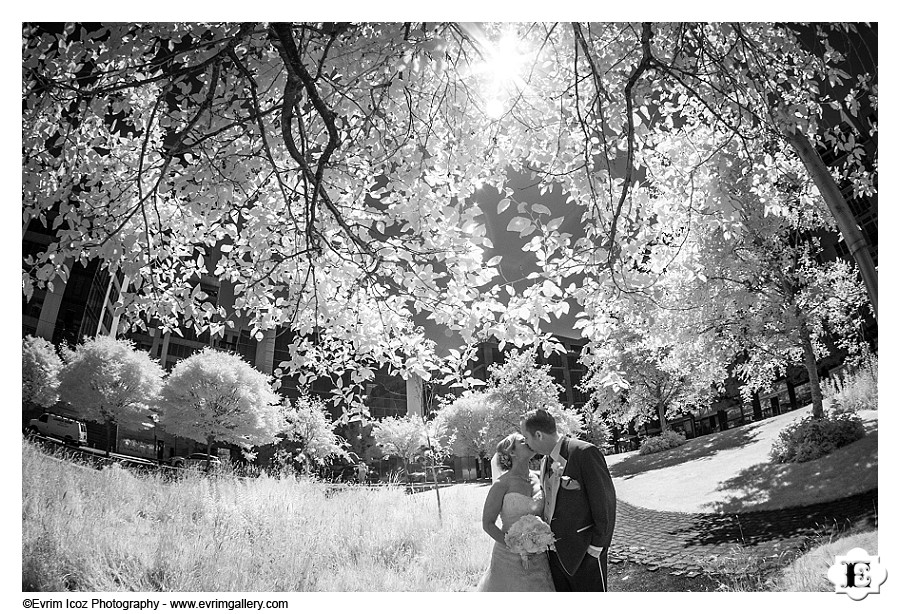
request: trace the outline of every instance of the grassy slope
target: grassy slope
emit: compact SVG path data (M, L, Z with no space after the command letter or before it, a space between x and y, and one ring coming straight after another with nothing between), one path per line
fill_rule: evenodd
M878 553L878 538L877 531L870 531L862 533L853 534L822 545L806 553L780 572L775 579L775 587L778 591L801 592L832 592L836 589L827 577L828 568L835 563L835 557L846 555L852 548L863 548L870 556Z
M877 411L867 411L860 414L866 424L868 433L865 438L816 461L799 464L776 465L769 462L768 454L779 432L790 423L808 414L809 407L726 431L690 440L681 448L641 457L634 452L606 457L614 478L618 498L634 505L652 509L685 512L725 512L778 509L838 499L877 487Z

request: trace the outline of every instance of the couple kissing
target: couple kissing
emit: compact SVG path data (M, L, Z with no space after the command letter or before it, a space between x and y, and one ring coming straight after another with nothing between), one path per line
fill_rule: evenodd
M520 432L510 434L498 443L492 464L494 482L485 500L482 517L483 528L494 541L490 564L477 586L477 591L607 591L607 556L615 524L616 506L615 491L606 462L599 448L591 443L558 434L555 418L547 410L539 409L527 413L520 425ZM530 461L537 454L544 455L539 472L529 470Z

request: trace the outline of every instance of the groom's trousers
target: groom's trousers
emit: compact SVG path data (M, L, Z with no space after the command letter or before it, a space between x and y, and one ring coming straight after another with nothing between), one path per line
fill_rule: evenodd
M608 592L607 558L608 548L603 548L600 556L596 557L586 554L580 566L572 576L567 575L561 564L555 551L550 551L549 555L551 575L557 592Z

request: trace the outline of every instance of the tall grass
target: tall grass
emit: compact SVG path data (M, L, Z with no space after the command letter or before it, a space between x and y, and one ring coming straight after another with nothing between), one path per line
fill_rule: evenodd
M327 484L262 476L255 479L191 474L174 482L153 474L136 475L118 466L96 470L48 456L28 442L23 442L23 590L90 591L459 591L474 587L489 558L490 539L481 531L479 513L486 490L473 487L455 487L442 492L443 522L439 522L434 492L406 495L400 488L332 490Z
M753 553L742 545L735 545L727 554L710 556L705 560L700 560L704 573L718 584L717 591L728 592L756 592L773 590L775 583L773 575L787 564L791 556L791 552L784 552L767 555Z
M846 555L852 548L861 548L871 555L878 554L878 547L877 530L859 533L828 541L812 549L794 561L774 578L774 590L792 592L832 592L836 589L827 576L829 567L835 563L836 557Z
M830 533L823 532L803 546L771 555L752 554L742 546L736 546L726 555L714 556L702 561L705 574L719 584L716 590L727 592L752 592L765 591L788 592L832 592L836 589L827 576L829 567L835 563L835 556L845 555L853 548L862 548L870 554L877 554L877 530L854 531L848 535L837 536L833 527Z
M877 410L878 400L878 359L876 355L868 353L862 356L856 364L851 365L849 373L836 375L825 380L822 385L823 397L830 398L832 412L837 413L856 412L862 410Z

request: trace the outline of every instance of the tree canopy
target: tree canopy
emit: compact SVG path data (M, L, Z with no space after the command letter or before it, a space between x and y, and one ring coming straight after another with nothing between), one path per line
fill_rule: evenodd
M386 456L393 455L402 459L404 466L426 447L426 424L420 419L414 416L408 417L387 417L377 421L373 425L372 433L378 445Z
M493 454L495 446L504 437L519 430L521 421L527 412L540 408L549 411L556 419L558 430L563 434L577 434L584 429L584 420L577 410L565 407L559 401L561 386L550 376L550 365L536 365L537 348L532 347L523 351L511 350L504 363L491 365L487 385L480 390L467 390L459 397L446 400L434 420L436 430L440 435L439 439L456 454L488 457Z
M311 462L321 463L330 455L345 456L344 450L340 447L338 437L334 432L323 403L320 400L305 395L293 400L284 398L280 406L281 418L287 427L279 433L282 437L290 442L295 446L296 454L295 459L302 455Z
M168 432L206 444L208 451L215 442L236 444L248 449L252 446L270 443L284 426L278 412L279 397L272 389L269 377L253 368L237 355L206 348L177 363L166 379L160 398L161 422Z
M56 403L59 397L59 375L63 364L52 343L44 339L28 336L23 339L22 346L22 403L31 403L43 407L48 407Z
M154 407L163 385L164 371L157 361L153 360L147 352L135 349L133 342L100 335L82 342L73 350L63 350L65 365L61 371L59 388L61 399L77 408L81 417L107 424L107 456L111 448L111 426L113 422L138 425L147 420Z
M129 280L118 310L139 327L153 320L220 333L237 316L248 317L256 334L282 325L296 333L288 368L309 377L328 371L338 359L359 379L372 361L428 379L442 361L420 326L423 317L458 331L466 344L491 336L520 345L547 340L545 322L566 312L570 297L581 307L580 322L589 339L603 339L608 304L627 294L657 299L662 279L697 217L725 227L729 220L707 210L722 149L731 148L754 184L765 190L786 180L804 186L800 207L825 206L858 260L873 311L877 314L877 278L838 184L847 183L857 195L877 190L877 163L866 156L863 142L877 134L877 122L861 122L861 108L878 109L875 66L852 70L839 42L858 35L854 24L801 26L767 23L534 23L477 25L449 23L126 23L59 27L25 24L23 31L23 224L42 223L55 236L51 245L22 268L25 297L76 262L96 258ZM502 280L479 190L487 185L502 193L497 209L516 208L506 230L525 238L539 270L526 280ZM543 194L556 189L580 212L577 220L556 216L551 202L523 203L507 178L512 171L530 174ZM204 274L216 276L233 289L234 305L212 304L199 285ZM827 170L818 151L839 153L843 162ZM828 111L847 119L839 131L823 120Z

